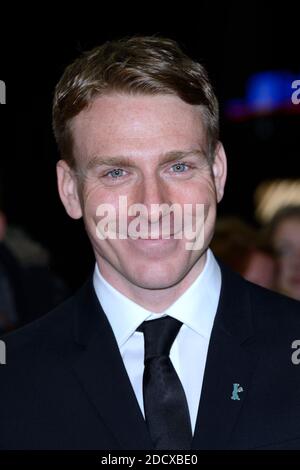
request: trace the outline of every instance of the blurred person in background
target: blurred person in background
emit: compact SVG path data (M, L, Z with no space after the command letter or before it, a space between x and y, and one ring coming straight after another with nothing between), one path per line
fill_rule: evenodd
M279 292L300 301L300 205L293 205L284 207L278 210L266 228L266 238L270 241L276 256L276 272L275 287Z
M15 257L5 245L4 240L6 233L6 218L0 205L0 333L14 329L19 322L20 314L26 307L25 294L22 281L21 267Z
M38 318L64 300L70 292L65 283L55 274L50 269L50 256L46 249L40 244L34 240L20 227L11 226L8 224L1 197L0 204L0 334L19 327Z
M269 289L274 289L275 267L275 262L273 253L270 247L261 240L259 231L238 217L234 216L225 216L217 219L215 233L211 245L213 252L218 258L249 281Z

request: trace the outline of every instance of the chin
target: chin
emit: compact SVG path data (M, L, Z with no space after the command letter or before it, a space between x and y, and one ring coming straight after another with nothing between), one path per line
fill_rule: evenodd
M127 278L131 280L132 283L142 288L147 289L161 289L168 288L176 284L184 275L184 273L181 273L181 270L174 270L174 268L165 270L156 268L155 270L151 270L144 267L142 271L136 270L132 273L128 273Z
M178 280L171 279L167 279L165 278L161 280L156 278L157 279L140 279L135 281L134 284L139 287L145 289L149 290L153 290L166 289L172 287L172 286L177 284Z

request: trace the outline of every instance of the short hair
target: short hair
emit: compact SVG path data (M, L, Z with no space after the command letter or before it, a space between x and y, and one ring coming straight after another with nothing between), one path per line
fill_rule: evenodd
M53 104L53 128L55 137L62 159L66 160L71 167L75 167L70 120L90 105L95 98L102 95L117 92L146 95L169 94L180 97L186 103L200 106L207 136L207 150L208 156L212 161L219 134L219 111L218 102L204 66L194 61L184 53L176 42L170 39L154 36L147 37L136 36L110 41L83 54L66 68L55 89Z

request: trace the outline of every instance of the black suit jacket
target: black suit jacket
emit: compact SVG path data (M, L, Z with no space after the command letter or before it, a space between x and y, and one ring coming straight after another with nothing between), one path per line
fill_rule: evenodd
M7 365L0 365L0 449L103 449L108 450L137 449L149 450L153 448L145 423L121 357L112 329L97 299L90 279L75 296L42 318L5 337L7 352ZM293 341L300 338L300 314L299 303L251 284L222 265L222 286L219 304L211 336L196 426L191 449L300 449L300 365L293 364L291 357L294 351L291 347ZM234 382L244 389L239 394L240 400L231 400ZM194 367L197 375L197 357Z

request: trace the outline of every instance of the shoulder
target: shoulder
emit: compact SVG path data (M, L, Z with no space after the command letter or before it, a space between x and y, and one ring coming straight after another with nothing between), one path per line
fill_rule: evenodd
M274 332L282 335L284 333L298 334L300 339L300 302L265 288L259 286L246 280L241 276L233 271L229 268L220 263L222 275L222 289L231 291L231 295L234 299L234 304L238 307L243 308L247 303L247 307L250 310L254 328L257 330L263 330L268 329L269 333Z
M291 347L295 340L300 340L300 302L292 299L285 296L263 288L249 282L245 281L249 292L254 327L259 331L263 333L263 337L270 343L270 347L277 345L284 344Z
M72 335L74 320L77 309L77 294L68 299L53 310L34 321L12 332L5 334L1 338L5 345L6 353L6 361L7 365L20 364L24 361L34 361L38 358L47 353L53 353L61 347L66 347L69 339Z

